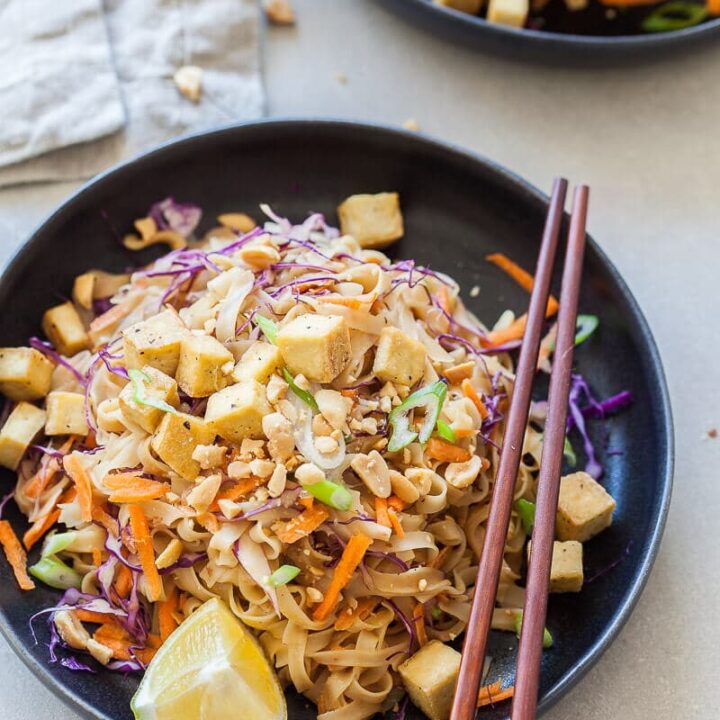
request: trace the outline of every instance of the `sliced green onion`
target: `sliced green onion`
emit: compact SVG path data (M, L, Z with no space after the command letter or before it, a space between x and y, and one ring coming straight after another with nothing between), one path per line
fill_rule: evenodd
M682 29L694 26L704 21L709 15L707 7L703 4L674 0L659 7L645 17L641 24L642 30L646 32L665 32Z
M563 454L567 461L569 466L572 468L576 467L577 463L577 458L571 443L569 439L566 436L564 443Z
M416 440L424 444L428 441L438 422L440 413L447 394L447 384L441 380L413 393L402 403L390 412L388 419L393 431L387 447L389 452L397 452ZM425 407L425 419L419 432L410 430L409 411L418 407Z
M146 385L152 382L151 377L141 370L137 369L129 369L128 373L134 389L133 399L137 404L152 407L162 411L174 414L179 414L176 409L166 402L146 395Z
M276 323L272 320L261 315L255 315L255 322L269 342L275 345L277 344L277 338L278 328Z
M516 508L526 533L530 534L534 525L536 509L536 504L522 498L517 500L516 504Z
M437 421L437 431L439 436L445 440L451 443L456 443L457 439L456 435L453 429L446 423L443 420L439 419Z
M286 564L281 566L269 576L268 583L271 587L277 587L285 585L295 578L300 572L300 568Z
M60 560L53 556L42 557L36 564L28 568L30 574L51 587L62 590L73 588L79 589L82 581L82 576L75 571Z
M442 617L444 613L443 612L439 607L435 606L433 606L430 611L431 616L434 620L439 621Z
M553 643L553 638L550 632L546 626L543 633L543 648L548 649L552 647ZM515 618L515 629L516 635L519 639L521 633L523 612L521 609L517 614Z
M316 483L308 485L304 485L303 489L307 491L315 498L324 504L337 510L346 511L350 509L352 505L352 496L347 488L334 482L327 480L322 480Z
M73 541L77 537L77 532L73 531L59 533L53 530L46 538L43 544L41 554L41 558L53 556L65 550Z
M584 315L582 314L577 316L576 327L575 346L579 345L590 337L597 328L599 324L599 318L595 315Z
M301 388L297 385L293 377L285 366L283 368L283 375L293 393L304 402L315 412L319 412L318 404L312 394Z

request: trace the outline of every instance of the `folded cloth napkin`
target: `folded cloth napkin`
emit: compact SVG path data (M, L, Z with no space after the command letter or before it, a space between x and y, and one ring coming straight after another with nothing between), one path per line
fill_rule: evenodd
M264 110L264 96L260 74L258 5L254 0L74 0L68 3L55 0L0 0L0 66L11 69L0 81L0 106L4 109L0 132L0 186L38 181L86 178L127 156L179 134L241 119L257 118ZM177 70L189 64L202 69L202 92L197 104L180 93L172 78Z

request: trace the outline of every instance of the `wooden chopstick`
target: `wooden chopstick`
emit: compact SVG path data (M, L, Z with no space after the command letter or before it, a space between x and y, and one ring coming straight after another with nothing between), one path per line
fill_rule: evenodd
M475 717L482 670L495 601L514 493L515 483L520 461L538 355L567 188L566 179L556 179L554 185L545 225L529 307L527 323L519 357L513 394L510 404L494 488L484 544L475 584L475 591L465 636L450 720L470 720Z
M528 573L511 718L515 720L532 720L536 714L542 646L548 599L548 593L560 482L575 338L578 302L586 235L585 231L589 190L585 185L575 189L561 289L556 345L549 390L548 409L538 481L536 508Z

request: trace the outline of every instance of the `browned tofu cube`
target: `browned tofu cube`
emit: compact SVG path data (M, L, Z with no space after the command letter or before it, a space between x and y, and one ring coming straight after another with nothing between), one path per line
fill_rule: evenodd
M582 588L584 579L583 564L583 545L576 541L554 541L553 546L549 593L579 592ZM529 560L532 543L528 543L527 550Z
M170 310L166 310L146 320L137 323L122 331L124 343L124 360L126 368L140 368L149 365L170 376L174 376L178 365L182 340L188 335L188 331L178 316Z
M449 716L460 664L461 654L449 646L437 640L431 640L406 661L399 666L398 671L405 687L413 703L431 720L447 720Z
M40 399L50 391L53 368L53 364L41 353L33 348L25 347L0 348L0 391L13 401Z
M135 388L133 383L128 383L120 393L118 398L121 411L125 418L149 433L153 433L165 414L165 411L152 405L135 401ZM147 400L163 402L175 408L179 407L180 402L176 381L164 373L150 366L144 366L142 371L148 379L141 387Z
M228 387L214 394L209 398L205 416L206 421L210 427L226 440L239 443L246 438L263 438L262 421L263 417L272 413L272 409L268 403L264 386L254 380L247 380Z
M185 480L192 481L197 477L201 469L200 464L192 458L193 452L198 445L208 445L214 442L216 434L202 419L182 413L174 414L166 413L151 440L151 447L161 460Z
M89 339L84 325L72 302L68 302L51 308L45 312L42 322L43 331L59 353L67 357L71 357L77 353L89 347Z
M561 478L556 525L556 536L561 540L575 540L579 542L585 542L611 525L616 503L610 494L586 472L577 472Z
M373 369L374 374L383 381L412 386L424 375L426 351L422 344L394 327L387 327L382 330L378 344Z
M206 397L226 386L228 381L228 377L234 366L234 359L232 353L221 343L213 337L206 335L195 335L189 334L182 341L176 375L177 383L184 392L192 398Z
M268 379L282 364L282 356L277 346L259 340L253 344L243 355L233 371L233 378L237 383L250 378L261 383L266 383Z
M348 197L337 209L342 233L353 236L363 248L382 248L403 236L404 231L402 214L400 208L398 192L385 192L376 194L359 194Z
M46 401L46 410L47 416L45 424L45 434L49 436L62 435L76 435L85 436L89 431L85 414L85 399L83 394L63 391L53 391L48 394Z
M39 408L22 400L13 410L0 431L0 465L15 470L18 466L23 456L45 424L46 413Z
M302 374L310 380L325 383L331 382L343 371L351 356L351 347L348 327L343 317L332 315L305 314L292 320L281 328L277 335L277 344L285 364L293 375Z

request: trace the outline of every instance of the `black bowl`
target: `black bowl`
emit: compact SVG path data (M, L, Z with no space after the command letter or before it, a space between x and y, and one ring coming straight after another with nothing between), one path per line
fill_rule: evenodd
M673 51L702 43L720 35L720 17L686 29L660 33L632 33L632 29L639 21L640 15L647 11L643 8L631 8L614 21L606 20L604 8L595 1L582 13L571 13L564 8L564 0L551 0L546 10L547 24L545 29L516 28L489 22L483 18L438 5L431 0L380 0L414 23L433 33L442 33L469 46L484 48L512 57L519 57L526 60L545 60L553 62L579 61L591 64L624 63L629 57L649 59L658 59Z
M260 202L269 202L278 212L299 220L310 211L321 211L334 220L337 202L355 192L400 191L406 223L406 237L393 251L452 274L461 281L467 301L483 319L492 320L506 307L523 310L528 297L483 260L487 252L501 250L525 266L533 268L546 209L546 197L521 180L489 162L460 149L402 131L347 122L275 120L229 127L175 141L107 172L82 188L42 224L7 267L0 281L0 304L7 309L0 322L0 345L21 344L38 331L42 310L70 292L73 276L92 266L117 271L139 262L117 239L155 200L170 195L200 204L206 210L203 227L211 227L215 214L233 210L254 211ZM614 638L632 610L647 579L660 539L670 498L672 463L671 413L660 360L647 324L623 280L595 243L589 241L580 309L601 316L600 330L577 352L576 363L600 397L629 388L636 398L633 407L604 424L591 423L598 446L605 444L606 486L619 502L614 526L586 547L586 576L600 575L577 595L552 596L548 621L556 646L543 654L541 708L547 708L578 680ZM96 675L77 673L47 662L45 623L36 623L40 644L34 644L27 621L32 614L55 603L58 594L42 586L32 593L19 592L4 561L0 561L0 627L14 649L42 682L88 717L117 720L131 718L129 702L138 680L103 671ZM512 677L516 640L510 633L495 633L492 639L493 676ZM291 720L314 719L314 709L291 692L289 702ZM483 717L505 718L507 707L483 712ZM14 480L10 472L2 472L0 488L8 489ZM19 532L24 526L18 512L7 513ZM483 290L478 299L466 293L477 283Z

